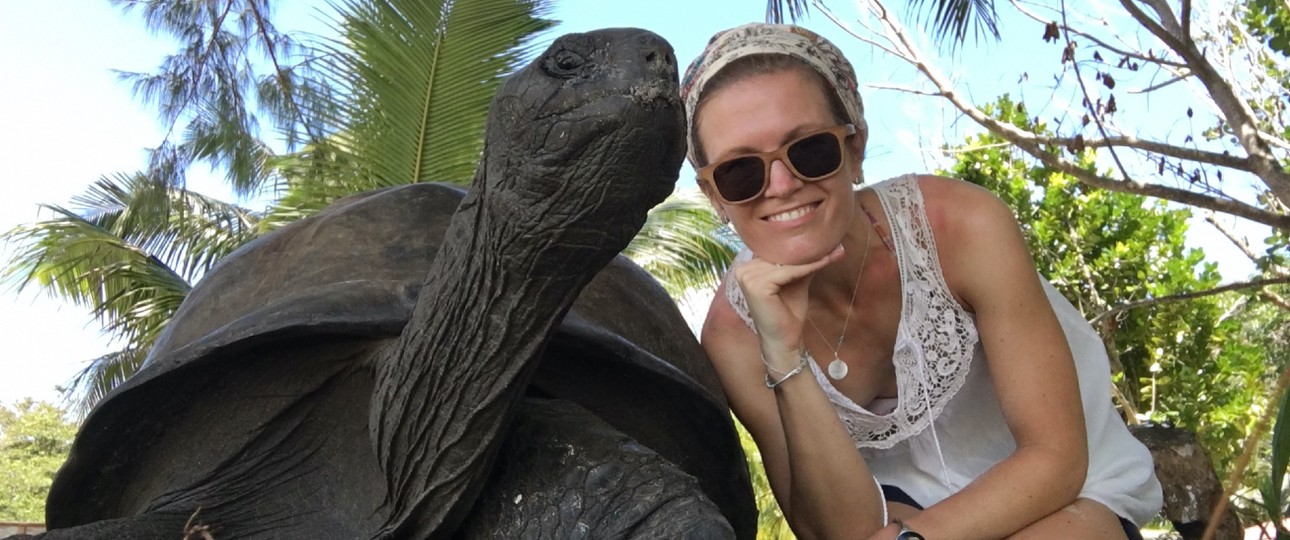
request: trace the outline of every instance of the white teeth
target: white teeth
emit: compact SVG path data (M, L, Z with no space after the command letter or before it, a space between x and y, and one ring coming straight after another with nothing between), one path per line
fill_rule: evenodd
M787 221L796 219L806 215L815 207L813 206L800 207L796 209L781 213L769 216L767 219L772 222Z

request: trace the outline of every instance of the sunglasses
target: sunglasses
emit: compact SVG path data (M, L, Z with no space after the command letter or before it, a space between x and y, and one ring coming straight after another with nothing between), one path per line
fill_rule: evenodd
M777 160L782 161L794 175L805 181L819 181L836 173L843 164L844 140L857 132L854 124L843 124L818 131L791 141L774 151L741 155L702 167L697 173L699 178L713 186L719 198L727 204L737 205L749 202L763 194L769 183L771 164Z

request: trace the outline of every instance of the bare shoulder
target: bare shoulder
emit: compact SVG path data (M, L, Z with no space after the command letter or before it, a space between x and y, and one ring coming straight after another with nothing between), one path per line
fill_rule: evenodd
M966 248L998 239L998 235L1012 236L1019 231L1019 225L1011 208L989 190L966 181L935 175L920 175L917 180L924 199L925 210L939 249L944 244ZM940 249L943 258L946 253Z
M731 285L726 279L718 289L710 306L701 335L701 342L720 381L733 411L748 428L753 431L755 437L765 437L769 428L768 420L773 414L773 395L765 392L762 382L766 372L760 361L759 343L757 337L726 298L726 287Z
M965 289L972 274L993 275L993 271L982 273L972 271L981 267L995 268L1001 257L1022 260L1033 267L1019 225L1011 208L989 190L963 180L931 175L918 176L918 183L924 199L925 210L936 242L937 251L945 278L955 296L962 302L968 294Z
M748 327L744 320L735 310L727 298L727 288L730 284L728 279L722 281L715 293L708 310L701 333L701 342L715 364L719 364L727 355L722 353L755 336Z

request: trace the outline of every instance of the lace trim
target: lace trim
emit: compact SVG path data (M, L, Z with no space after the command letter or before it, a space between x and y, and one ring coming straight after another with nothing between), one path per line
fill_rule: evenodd
M886 449L925 430L962 386L966 379L979 337L972 316L955 301L944 279L916 175L905 175L872 186L889 220L890 234L901 275L902 309L893 356L897 379L898 397L895 409L883 416L872 413L838 391L813 359L809 363L812 372L830 400L857 447ZM735 280L727 276L726 298L740 317L756 333L743 293ZM750 260L753 255L746 249L735 259L735 264Z

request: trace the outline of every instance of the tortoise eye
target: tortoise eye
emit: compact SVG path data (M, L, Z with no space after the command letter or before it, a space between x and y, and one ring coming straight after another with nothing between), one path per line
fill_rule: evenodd
M549 56L543 64L543 67L550 75L563 78L568 78L574 76L577 70L584 65L585 59L582 55L567 49L562 49Z

